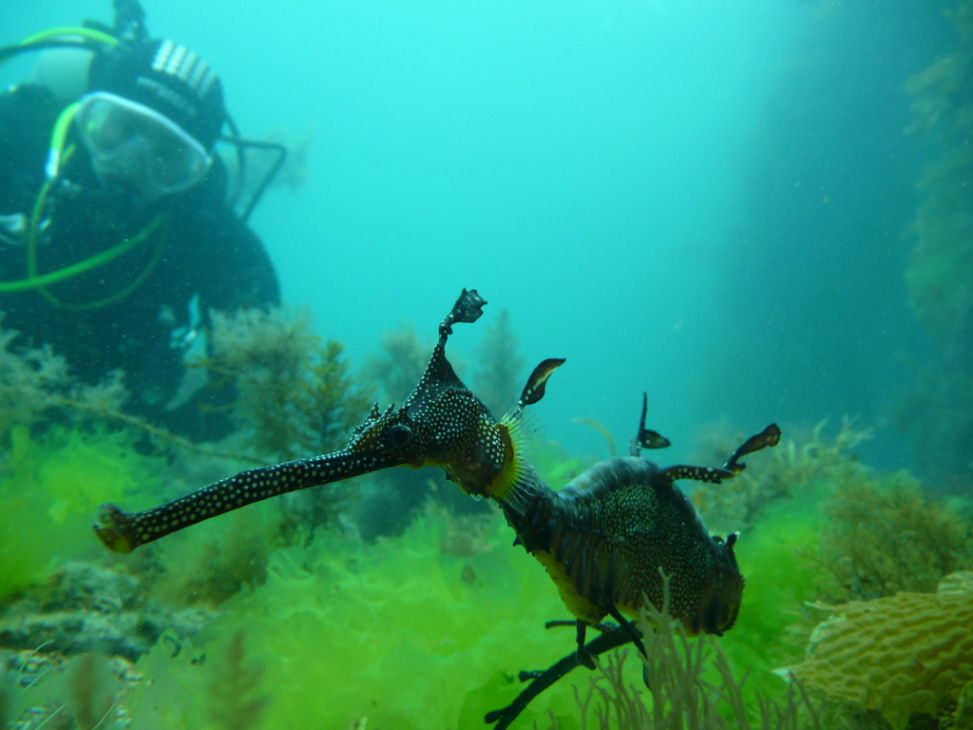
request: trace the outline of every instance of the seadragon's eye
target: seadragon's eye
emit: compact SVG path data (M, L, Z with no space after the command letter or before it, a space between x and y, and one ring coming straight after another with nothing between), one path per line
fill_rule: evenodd
M385 447L397 450L408 447L413 441L413 430L404 424L396 424L386 431L383 441Z

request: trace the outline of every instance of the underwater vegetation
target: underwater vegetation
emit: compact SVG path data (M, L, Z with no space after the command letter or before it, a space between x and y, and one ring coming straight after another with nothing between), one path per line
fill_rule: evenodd
M60 706L71 702L77 727L95 727L102 714L87 680L107 671L103 656L112 656L120 667L149 651L166 629L176 635L195 635L204 623L201 615L152 600L135 577L108 569L102 556L92 549L89 512L111 494L127 500L139 493L163 496L164 475L172 473L167 444L154 452L149 445L161 443L162 431L124 414L125 391L118 373L99 386L80 385L71 376L63 360L46 348L11 351L12 333L1 332L0 341L0 555L0 721L31 715L32 698L21 691L40 675L50 675Z
M935 497L907 472L882 473L858 461L855 448L873 436L873 430L846 416L834 436L826 435L827 421L819 422L802 436L787 438L764 460L759 471L745 472L736 481L720 486L701 485L691 497L709 524L724 527L735 524L746 530L757 524L758 532L771 518L762 513L771 508L774 521L779 518L780 507L813 498L814 545L805 544L805 551L815 561L815 591L821 600L838 601L888 596L900 591L934 591L941 577L973 563L973 525L970 502Z
M786 431L800 435L783 438L781 444L766 457L759 472L745 472L736 480L725 485L698 485L692 493L693 502L709 523L722 529L748 529L764 509L801 492L815 492L821 484L842 485L854 482L868 471L856 461L855 450L858 445L872 437L872 429L859 425L857 419L845 416L837 433L832 437L825 436L827 420L820 421L808 430L790 426ZM738 434L724 424L704 432L698 439L698 458L706 460L719 450L718 444L738 438Z
M518 672L544 670L573 650L575 628L545 627L546 621L571 617L543 566L522 550L512 550L510 529L497 513L459 512L440 499L423 501L398 534L369 539L343 514L293 530L295 519L276 499L233 512L118 558L99 550L87 527L95 504L109 498L146 506L185 492L205 474L241 468L241 463L185 451L185 458L133 448L137 432L118 420L69 429L43 418L9 433L3 468L8 471L14 453L33 468L0 488L0 499L28 494L35 500L1 516L21 531L5 534L0 551L25 540L53 514L48 545L32 546L46 561L23 569L23 579L0 599L0 719L20 727L181 728L478 728L487 713L515 702L525 686ZM912 726L962 728L971 692L962 665L909 679L909 706L890 705L899 665L877 655L905 646L902 656L942 654L950 647L934 635L912 643L911 626L967 628L965 614L936 617L934 590L946 573L972 569L970 506L959 500L944 502L907 474L885 474L858 462L854 449L870 431L847 418L836 431L793 428L776 448L750 457L751 467L719 486L702 485L692 496L710 525L747 527L734 547L747 582L734 628L722 637L694 636L667 611L668 580L660 606L646 605L636 624L648 654L644 660L633 647L600 655L594 672L580 669L536 696L510 727L577 728L876 728ZM858 695L839 689L840 681L808 669L818 659L842 655L842 634L813 628L841 615L863 621L854 658ZM565 482L590 465L543 444L534 453ZM84 477L84 499L60 498L46 473ZM377 492L410 490L412 470L391 470ZM723 457L739 436L731 433L712 448ZM771 670L791 666L798 681L787 682ZM431 492L451 491L478 505L442 480ZM245 428L228 447L248 444Z
M510 310L501 309L495 321L488 324L483 337L475 350L476 365L472 380L474 390L490 411L495 414L502 414L517 402L518 391L524 376L524 361L517 351L517 340L513 332Z
M70 376L66 362L48 347L12 349L13 344L19 333L13 330L0 329L0 433L4 440L0 446L8 448L14 427L31 429L55 415L62 422L69 420L75 425L84 426L118 416L127 397L120 372L114 373L99 385L86 385L78 383Z
M646 653L640 656L644 687L633 684L623 671L629 650L619 650L598 666L600 676L592 679L585 695L576 689L576 696L584 718L593 699L597 697L595 710L598 721L592 726L601 730L651 728L660 729L704 728L708 730L763 728L782 730L796 730L800 728L821 728L816 706L808 696L800 680L792 681L786 695L777 699L743 692L744 680L739 680L721 646L711 637L690 638L680 621L672 617L669 608L668 580L662 607L647 606L639 618L639 628L646 642Z
M324 453L334 448L367 408L374 389L369 383L352 376L340 342L324 339L315 332L308 311L291 312L277 306L240 310L231 315L213 311L210 353L190 365L207 368L218 389L229 387L234 396L224 407L229 409L239 432L247 435L242 441L252 462L271 463L309 453ZM357 495L345 488L289 495L280 505L286 519L280 530L307 537L312 527L326 524ZM259 566L253 574L263 572Z
M309 453L322 453L334 448L366 408L372 395L371 388L350 377L348 363L342 358L343 346L335 340L325 341L313 331L308 312L288 313L278 307L240 310L232 315L213 311L212 353L194 364L206 368L234 388L237 394L230 407L239 426L251 432L254 451L263 458L281 460Z
M4 568L0 571L0 600L27 586L50 577L63 560L94 557L88 526L90 511L109 495L127 498L134 484L140 484L151 491L162 460L138 454L134 449L132 436L123 432L82 432L55 426L35 438L25 426L16 426L7 433L10 443L0 470L0 559Z
M969 188L973 173L973 93L973 0L959 0L947 15L957 33L956 48L907 80L906 91L911 95L914 120L909 130L934 142L938 151L923 172L917 184L921 200L909 233L914 243L905 276L911 302L918 319L940 351L916 367L916 394L903 405L902 424L915 433L923 471L945 482L944 488L959 491L967 488L973 471L969 446L973 441L973 386L969 369L973 358L973 287L973 197Z
M479 728L487 711L514 700L521 686L515 672L545 666L562 653L569 629L543 629L546 620L565 614L543 571L524 554L510 550L507 529L493 513L476 549L466 556L443 550L443 544L464 522L451 526L449 514L437 509L419 516L401 536L358 546L346 535L332 530L305 547L279 547L272 554L266 583L242 590L207 617L204 630L191 638L166 636L132 665L98 657L100 666L118 668L103 681L115 690L113 714L102 727L223 729L297 727L335 728L368 727ZM659 703L654 704L641 679L641 665L630 650L623 669L618 657L603 657L600 670L550 688L533 702L515 727L559 728L646 727L617 718L664 715L669 727L720 728L799 727L794 724L761 723L762 711L740 664L724 656L713 638L689 638L667 614L648 614L661 628L645 633ZM70 697L70 678L77 659L69 658L16 697L17 706L57 709ZM786 684L772 676L777 692L766 700L788 708ZM67 715L76 704L72 699L60 713ZM246 724L230 724L233 718L246 717ZM35 728L48 716L38 712Z
M521 687L516 671L545 667L564 653L568 629L543 629L545 621L566 615L543 570L523 552L511 550L508 530L495 513L468 519L432 503L398 536L363 542L344 529L318 529L306 545L268 544L264 579L242 583L219 603L219 613L196 612L179 619L179 605L193 605L191 580L206 573L206 563L235 541L252 541L259 528L273 535L278 518L271 502L229 515L152 548L168 552L164 571L135 578L141 585L113 589L124 596L144 595L157 580L168 584L153 591L162 638L131 664L98 656L100 683L87 707L113 707L104 728L231 728L220 719L246 716L246 727L379 727L482 728L484 713L513 701ZM804 604L823 600L814 580L820 575L819 559L802 548L817 546L827 525L822 495L798 491L762 509L739 545L741 570L749 577L738 623L724 639L681 637L678 630L645 634L651 657L667 657L665 675L673 683L659 701L674 724L682 716L684 728L815 727L803 703L797 710L798 725L763 723L757 693L783 710L802 696L770 671L777 666L800 666L811 625L822 615ZM603 656L597 673L573 676L537 697L514 727L575 728L636 727L655 711L635 652L629 648L622 670L618 656ZM34 706L34 729L60 706L59 718L75 713L84 691L72 686L82 655L30 652L43 677L7 698L11 720ZM825 694L830 685L803 680L813 710L830 719L820 727L861 728L887 726L857 721L854 701L834 709ZM830 449L808 448L799 441L794 444L808 474ZM696 700L710 702L726 724L693 724L707 709L690 710ZM741 724L733 705L719 700L740 693L749 725ZM862 467L853 465L821 464L821 475ZM108 585L91 584L93 599L111 594ZM668 667L669 658L693 663ZM821 480L823 495L832 486ZM113 561L111 571L125 570Z
M777 666L800 666L794 661L808 649L812 658L822 614L811 606L831 605L836 617L842 612L836 603L908 595L933 595L944 575L973 568L973 504L968 500L939 498L906 472L884 473L859 462L854 452L858 444L871 436L871 430L859 425L855 419L845 418L832 436L823 422L810 429L787 428L795 437L787 437L765 457L760 467L719 488L701 484L692 497L709 524L723 525L727 519L745 519L750 526L740 540L741 569L748 578L745 596L750 611L742 610L732 646L726 641L722 646L738 665L751 667L752 679L763 693L774 691L763 673ZM813 697L823 700L827 726L845 728L884 728L885 720L868 715L864 699L884 692L884 679L876 675L873 689L864 670L858 685L862 691L853 698L832 690L841 682L818 681L819 675L798 674ZM885 618L866 607L863 615L877 617L870 631L882 634ZM913 656L899 639L889 639L889 650ZM754 609L758 607L780 607L777 612Z
M930 135L939 142L940 156L927 166L919 182L923 200L917 212L914 227L915 245L907 276L910 293L920 319L941 344L966 338L973 315L973 296L967 284L973 271L973 223L970 212L970 193L967 186L973 167L973 151L969 147L969 139L973 131L973 102L969 90L973 80L973 4L968 0L960 0L947 15L957 32L958 47L908 79L906 89L912 98L913 121L909 132Z
M16 333L0 332L0 685L43 663L46 672L87 651L133 661L153 647L163 633L180 641L197 633L205 622L203 616L245 586L263 583L270 549L295 536L283 504L241 515L213 532L193 536L185 544L153 550L122 567L96 551L90 530L91 512L107 499L153 501L186 491L188 485L245 466L232 453L252 454L263 447L251 437L253 424L246 419L259 411L254 400L262 396L253 389L243 391L249 398L250 411L241 399L240 424L251 428L234 434L225 449L231 454L192 443L125 411L124 373L114 373L103 384L93 386L77 383L63 360L49 349L10 348ZM302 336L306 323L295 324L276 314L252 319L253 326L225 321L221 364L231 367L244 357L240 353L259 358L260 346L271 347L279 362L287 359L294 382L285 397L300 393L300 385L316 380L308 399L319 421L340 417L340 410L361 391L348 385L338 348L325 346L312 336ZM314 524L326 524L321 503L307 523L308 510L301 511L302 537L311 534ZM266 375L257 365L250 382ZM337 494L323 495L330 505Z
M16 332L0 330L0 565L0 601L24 587L50 577L61 560L94 555L85 523L90 510L110 495L126 498L132 485L141 484L152 490L162 459L138 453L133 445L140 436L118 419L126 394L117 375L100 386L84 386L72 380L64 360L46 348L11 351Z
M425 368L429 346L422 342L411 324L404 324L397 329L384 332L381 338L379 351L367 357L362 373L363 377L380 388L387 401L399 402L407 396Z
M935 499L922 489L915 478L903 471L876 478L871 476L834 488L824 504L827 524L821 535L821 565L833 579L833 585L822 593L827 600L884 597L907 591L934 592L942 576L973 565L973 536L969 505Z
M973 604L968 571L973 565L973 514L970 503L935 498L907 473L878 474L855 462L850 472L858 472L853 480L829 485L818 509L824 517L813 542L802 545L798 552L808 580L804 606L790 629L796 635L806 635L810 620L820 621L808 636L804 661L787 667L815 697L824 697L823 713L829 726L844 728L969 728L969 716L963 724L965 688L973 677ZM821 611L831 616L820 622Z

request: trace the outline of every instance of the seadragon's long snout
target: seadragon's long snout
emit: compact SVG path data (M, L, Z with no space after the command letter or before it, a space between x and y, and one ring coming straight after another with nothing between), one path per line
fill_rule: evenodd
M200 522L247 505L293 491L334 482L386 468L409 463L411 456L405 452L379 451L350 452L339 451L332 453L249 470L214 483L178 499L142 512L126 513L113 504L103 505L94 530L107 547L116 552L127 553L139 546Z

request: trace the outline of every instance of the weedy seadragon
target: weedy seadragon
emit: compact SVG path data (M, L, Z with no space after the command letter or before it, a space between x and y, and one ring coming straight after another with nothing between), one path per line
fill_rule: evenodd
M439 338L423 376L401 406L380 411L377 404L352 434L344 448L331 453L245 471L150 510L127 514L112 504L104 505L94 531L111 550L123 553L200 522L270 497L397 466L438 466L466 493L495 500L521 545L546 568L576 624L576 650L546 671L521 674L532 681L512 705L488 714L485 721L505 729L533 697L578 665L593 667L595 655L631 641L644 653L640 632L624 615L635 617L647 601L662 609L664 580L669 580L669 612L684 623L688 632L721 634L735 623L745 585L733 551L738 535L711 536L688 498L673 484L678 478L718 483L744 470L740 457L779 442L780 430L772 424L742 444L721 467L673 466L664 469L639 456L641 449L669 445L667 440L645 427L645 404L630 456L597 463L555 493L522 457L520 426L524 409L543 398L548 379L564 359L546 359L533 370L515 407L499 421L461 381L446 358L445 345L455 323L477 321L486 302L475 290L464 290L439 328ZM586 628L595 626L604 633L586 644ZM607 615L618 622L617 627L600 624Z

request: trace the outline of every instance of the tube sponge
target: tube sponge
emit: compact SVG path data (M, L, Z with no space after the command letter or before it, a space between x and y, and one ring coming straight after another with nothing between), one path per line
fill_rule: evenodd
M943 701L958 702L973 681L973 572L951 574L942 580L937 593L899 593L894 596L830 606L818 606L834 613L816 628L810 638L807 655L803 662L786 670L809 687L820 689L829 695L852 701L880 712L895 729L905 728L912 713L935 715Z

